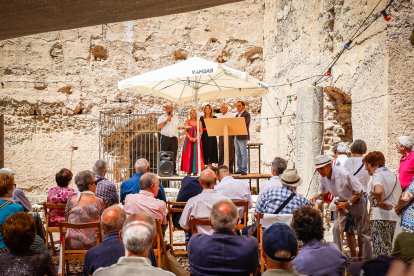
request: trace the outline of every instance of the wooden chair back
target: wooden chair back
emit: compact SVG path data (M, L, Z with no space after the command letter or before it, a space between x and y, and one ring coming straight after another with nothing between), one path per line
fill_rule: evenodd
M241 201L233 202L236 206L237 207L242 207L244 208L243 219L243 223L239 224L235 230L235 231L244 229L242 228L246 226L247 226L248 218L248 207L249 201L247 200L245 201ZM240 219L242 219L241 217Z
M201 226L202 225L206 226L210 226L209 221L207 220L196 219L192 216L191 215L190 222L190 227L191 235L193 235L197 233L197 226Z
M43 203L43 207L45 216L46 226L46 241L45 241L47 248L52 248L53 256L57 256L58 254L58 249L55 248L52 232L60 232L59 227L53 227L49 226L50 220L50 211L53 209L65 209L66 205L64 204L55 204Z
M257 238L259 245L260 250L262 250L261 247L262 249L263 231L262 225L261 223L264 216L264 214L260 212L259 212L257 216ZM260 253L260 270L261 274L263 274L265 269L264 268L264 261Z
M169 201L167 202L168 216L169 223L170 237L170 250L172 255L179 254L187 254L187 250L178 251L174 251L174 244L173 233L177 231L183 231L182 229L174 227L173 223L172 214L175 213L182 213L184 208L186 204L186 202L173 202ZM183 242L185 243L175 243L175 246L187 246L187 243ZM181 207L183 208L177 208L177 206Z
M109 201L107 201L104 203L104 207L105 209L109 207L110 207Z
M65 268L68 275L70 274L69 265L69 260L74 260L78 259L84 261L85 255L88 250L76 250L66 249L66 232L68 228L75 229L81 229L98 228L96 245L103 241L103 234L102 227L100 222L82 223L77 223L59 222L59 227L61 238L62 244L61 248L62 252L62 276L65 276Z
M153 249L155 255L157 259L157 264L160 269L162 266L162 254L164 254L168 272L169 271L171 271L171 266L168 258L164 241L164 238L161 225L161 220L156 220L157 232L158 236L157 237L157 242L154 248Z

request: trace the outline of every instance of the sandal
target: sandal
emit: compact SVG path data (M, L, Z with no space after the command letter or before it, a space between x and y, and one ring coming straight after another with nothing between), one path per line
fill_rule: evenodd
M360 258L356 257L350 257L351 262L358 262L358 259Z
M365 261L364 260L364 257L358 257L358 261L361 262Z

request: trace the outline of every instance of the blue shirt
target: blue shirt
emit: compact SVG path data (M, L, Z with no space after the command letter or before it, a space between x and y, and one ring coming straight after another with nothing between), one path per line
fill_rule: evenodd
M298 254L293 261L293 266L296 270L298 272L305 275L315 276L324 275L336 276L340 276L344 275L345 271L347 258L345 256L340 250L337 245L332 243L319 241L314 239L305 243L299 251Z
M15 203L12 203L7 205L0 210L0 226L3 224L7 217L18 212L24 212L23 206L20 205ZM0 249L2 249L6 247L4 243L3 237L1 231L0 234ZM0 206L7 202L3 200L2 200L0 200Z
M137 173L131 178L124 181L121 186L120 197L120 199L122 204L125 200L126 195L131 194L138 194L140 190L139 183L140 178L143 174L141 173ZM165 194L164 189L161 183L159 185L159 191L156 197L155 198L162 200L166 203L166 198Z
M255 210L256 215L260 212L267 214L273 214L291 194L295 190L291 187L283 186L278 189L272 189L265 192L259 200L256 205ZM310 204L308 200L304 197L296 194L285 207L281 210L279 214L292 214L298 209L306 205Z
M410 232L414 232L414 210L413 205L414 207L414 201L411 201L407 206L403 208L401 218L401 228L402 228ZM414 179L413 179L410 184L406 189L406 190L412 194L414 194Z
M187 176L183 178L183 179L180 190L177 197L176 202L186 202L191 198L199 194L203 191L203 188L199 182L199 177L193 177ZM182 213L172 213L173 225L178 228L182 229L179 223L180 218ZM181 206L175 206L175 208L184 208Z
M84 264L84 276L92 275L98 268L103 267L108 267L118 262L119 258L125 256L125 251L124 246L121 242L119 238L119 232L114 232L109 234L104 237L101 243L89 249L85 255ZM157 265L154 253L151 247L148 258L149 258L153 267L157 267Z
M212 275L222 275L231 276L231 275L244 276L255 275L259 262L259 251L257 239L251 236L237 236L233 230L228 232L215 232L211 235L200 234L196 234L192 236L187 246L189 259L191 276Z

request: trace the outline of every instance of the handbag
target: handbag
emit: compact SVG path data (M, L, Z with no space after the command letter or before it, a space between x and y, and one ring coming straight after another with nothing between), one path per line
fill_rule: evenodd
M377 205L378 203L377 199L375 197L375 193L371 190L369 194L368 195L368 199L370 203L371 208ZM396 186L398 178L395 176L396 178L394 186L392 190L389 195L385 198L383 200L384 203L392 194ZM384 176L383 177L384 179Z
M273 214L277 214L281 212L283 209L293 198L296 195L295 192L292 192L288 198L283 202ZM258 220L256 220L251 226L248 230L248 235L255 236L257 236L257 226Z

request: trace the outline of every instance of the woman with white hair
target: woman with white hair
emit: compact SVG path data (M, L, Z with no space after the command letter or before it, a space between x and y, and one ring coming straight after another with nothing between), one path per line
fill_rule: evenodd
M397 138L396 146L397 150L402 156L400 160L399 175L399 180L403 191L409 186L414 176L414 153L413 149L414 145L414 139L409 136L402 136Z

